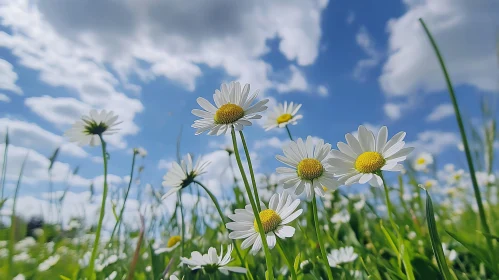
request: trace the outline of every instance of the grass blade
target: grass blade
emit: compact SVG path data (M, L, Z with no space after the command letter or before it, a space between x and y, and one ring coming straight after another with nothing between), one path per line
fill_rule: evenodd
M426 203L426 216L432 248L436 258L440 272L445 280L453 280L454 278L451 273L448 266L443 250L441 241L438 232L435 220L434 215L433 205L431 197L426 189L426 196L427 194Z
M454 109L464 148L474 192L475 198L477 203L481 224L484 232L490 235L490 229L486 219L484 207L482 201L481 194L479 189L472 157L466 134L463 122L452 83L446 67L443 58L433 37L422 18L418 19L422 25L427 36L434 50L442 69L450 96ZM494 251L493 241L489 238L486 238L489 247ZM492 253L492 258L495 259L495 254Z
M16 210L15 212L17 202L17 198L25 165L29 156L28 152L25 157L21 166L20 172L17 183L13 199L13 203L11 217L11 221L9 239L9 245L8 256L7 275L12 279L14 275L12 270L13 266L14 248L15 237L16 225Z

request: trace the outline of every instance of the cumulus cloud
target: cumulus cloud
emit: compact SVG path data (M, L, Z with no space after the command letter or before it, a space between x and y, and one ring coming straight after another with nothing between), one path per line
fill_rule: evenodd
M55 124L62 125L68 125L72 124L79 119L82 115L87 114L92 108L91 106L74 98L70 98L60 97L56 98L44 95L40 97L31 97L25 99L25 105L42 118Z
M496 44L497 14L499 14L499 3L495 1L439 0L404 0L407 10L401 17L390 20L387 25L389 36L389 56L383 67L383 72L379 79L380 84L385 93L389 95L408 95L421 90L427 92L442 90L446 87L443 75L434 53L418 19L423 18L434 36L442 52L452 79L455 85L470 85L485 91L497 91L497 67Z
M11 100L8 96L2 93L0 93L0 101L3 102L9 103Z
M20 87L16 85L16 80L17 82L18 77L17 73L14 70L12 64L11 65L8 61L1 59L0 60L0 89L8 90L17 94L21 95L24 93L23 92Z
M296 66L292 65L290 67L291 77L288 82L279 84L276 85L276 88L279 93L283 93L297 91L306 91L309 86L307 81L303 73Z
M441 104L435 108L434 109L428 116L426 120L430 122L434 122L451 116L454 115L454 109L452 105L453 104L447 103L445 104Z
M282 149L283 145L284 145L290 141L288 140L282 140L276 137L272 137L267 139L256 140L254 143L254 149L256 150L260 150L264 148L271 148L278 149Z
M321 86L318 86L317 90L319 95L325 97L329 95L329 92L327 87L323 85L319 85Z
M401 116L401 105L396 103L386 103L383 108L385 113L390 119L395 120L399 119Z
M40 182L49 180L48 169L51 160L34 150L13 145L8 145L7 162L7 173L6 178L10 181L17 181L23 161L26 159L25 167L22 179L23 183L27 183L33 185ZM56 183L66 182L68 178L68 174L72 173L72 169L68 164L57 161L55 161L52 168L52 181ZM74 175L69 177L68 183L71 185L80 186L89 186L91 181L78 175ZM0 144L0 157L3 158L5 144Z
M382 56L376 48L374 40L370 34L365 26L361 26L361 27L356 35L356 42L368 57L357 62L355 67L353 73L354 78L360 81L366 81L368 71L378 65Z
M0 118L0 139L4 139L8 128L10 143L32 149L42 152L46 154L51 154L56 148L60 147L61 153L80 158L87 157L88 153L80 147L67 141L62 136L54 134L42 128L36 124L7 118Z
M439 131L437 130L427 130L429 131L424 131L418 134L416 141L408 142L406 146L415 147L419 151L425 151L434 154L438 154L447 149L451 147L456 147L461 141L459 137L456 133Z

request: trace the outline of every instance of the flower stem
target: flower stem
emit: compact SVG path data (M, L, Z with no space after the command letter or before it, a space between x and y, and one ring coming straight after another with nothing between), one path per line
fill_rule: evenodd
M106 143L103 138L101 134L98 135L101 141L102 153L103 158L104 174L103 192L102 197L100 213L97 227L93 250L91 256L89 266L90 275L91 280L97 279L94 271L95 259L96 259L100 238L105 211L105 207L108 190L107 179L107 160Z
M277 243L277 247L280 253L286 262L291 274L291 279L296 280L297 278L296 271L295 273L294 267L292 262L288 257L284 251L283 247L281 243L280 239L276 238Z
M330 268L326 253L325 247L322 239L321 232L319 225L318 212L316 199L315 192L313 192L312 202L313 220L316 233L320 248L321 252L321 254L325 267L326 265L326 270L328 277L329 280L333 280L333 276Z
M289 128L287 124L285 127L287 131L287 133L291 141L293 141L293 137L292 136Z
M248 148L242 131L239 131L246 157L248 164L249 169L253 188L255 202L257 207L258 211L261 212L260 204L260 200L256 184L256 182L252 165Z
M179 205L181 213L181 257L184 257L185 249L185 226L184 213L182 199L181 191L179 191L178 194ZM185 275L185 266L182 266L182 269Z
M137 153L134 152L133 155L131 169L130 174L130 178L127 190L125 194L123 205L120 211L118 218L114 227L110 238L110 243L116 231L118 226L120 223L122 219L125 208L126 203L132 183L133 179L134 167Z
M220 206L216 198L210 190L205 186L201 183L197 181L193 181L195 183L204 189L210 197L216 208L219 214L225 229L227 230L226 225L225 217L224 216ZM248 264L243 259L238 247L235 242L235 240L232 240L235 249L241 264L245 264L247 270L247 274L249 274L251 278L252 279L254 278L253 277L250 272Z
M258 231L262 240L263 246L264 249L268 275L268 279L274 279L273 266L270 251L267 243L266 236L264 232L260 217L256 207L255 202L251 193L251 191L241 160L237 145L237 142L234 128L233 126L231 132L233 145L237 163L250 201L255 218L257 222L258 227Z
M468 165L470 175L477 204L481 223L484 232L487 240L487 242L493 257L495 250L490 235L490 230L487 221L483 205L480 191L478 185L474 166L465 130L454 90L442 56L434 39L431 33L424 22L422 18L419 19L428 37L437 57L443 72L447 86L454 109L463 144Z

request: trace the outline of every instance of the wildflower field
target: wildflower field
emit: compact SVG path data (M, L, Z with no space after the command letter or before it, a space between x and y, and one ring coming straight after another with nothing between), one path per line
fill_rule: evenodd
M106 138L119 131L124 121L113 111L91 109L64 134L68 140L102 152L102 192L97 199L101 202L95 224L88 225L78 216L65 223L52 223L36 217L24 219L16 206L19 189L23 187L23 164L12 196L4 196L6 173L10 143L8 130L4 142L1 184L2 188L0 238L0 279L155 279L424 279L499 279L499 227L498 182L494 174L496 130L496 115L488 111L484 101L482 127L468 127L461 117L459 96L455 93L437 44L421 19L421 28L425 30L447 85L462 143L462 163L446 162L438 169L435 156L428 153L417 153L405 142L406 132L393 130L386 126L373 131L362 124L345 133L345 139L322 139L293 133L293 128L302 125L301 104L289 100L268 109L268 99L259 97L257 90L242 82L223 83L210 100L200 97L190 106L197 119L187 130L188 137L219 137L230 135L231 143L223 148L233 176L231 191L221 197L214 195L213 185L203 181L211 162L187 152L168 168L162 179L162 186L141 189L139 202L148 206L140 208L136 224L125 223L130 190L140 187L134 183L141 174L140 160L152 152L136 147L130 157L130 174L126 188L114 189L109 187L108 170L113 164L113 149L108 149ZM272 158L279 165L272 176L256 176L245 136L252 135L252 123L264 118L266 130L284 130L289 139ZM50 197L52 215L58 216L66 195L67 189ZM161 206L167 201L175 203L172 214L161 212ZM195 204L185 204L181 199L186 192L195 197ZM58 148L50 158L49 175L59 152ZM111 220L111 227L105 227L104 219Z

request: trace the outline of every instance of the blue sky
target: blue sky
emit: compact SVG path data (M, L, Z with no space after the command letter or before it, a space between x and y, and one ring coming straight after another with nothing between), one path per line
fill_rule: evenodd
M464 156L457 149L459 137L441 72L417 19L423 17L436 36L450 69L465 117L469 120L480 117L479 100L483 96L494 98L498 90L496 45L499 5L492 0L484 0L471 4L467 1L431 0L385 1L381 4L367 1L336 1L318 0L233 2L224 0L210 1L170 1L159 4L154 1L53 1L12 0L0 5L0 135L3 139L6 126L11 130L11 144L15 146L9 156L8 177L10 192L24 155L29 151L28 172L20 195L38 197L47 191L47 159L55 148L63 146L55 168L56 189L61 189L68 170L80 165L79 177L71 181L73 193L85 192L101 173L100 149L72 145L61 135L72 123L91 108L115 110L123 121L121 133L109 139L111 173L116 186L125 184L134 147L144 147L149 153L141 162L146 167L141 182L159 188L168 163L175 159L176 139L182 127L181 152L202 155L213 163L212 171L225 169L227 161L216 149L229 138L203 135L194 137L192 109L197 108L196 97L203 96L209 100L221 83L234 80L251 84L252 90L260 89L262 97L271 99L270 104L286 101L301 103L304 119L290 129L295 137L317 136L334 145L344 139L344 134L355 130L361 123L373 128L388 125L390 136L401 130L407 131L407 143L436 154L440 162L463 163ZM273 155L280 153L279 145L288 139L284 131L266 132L257 124L245 130L259 173L272 173L278 164ZM207 181L218 178L216 174L208 176Z

